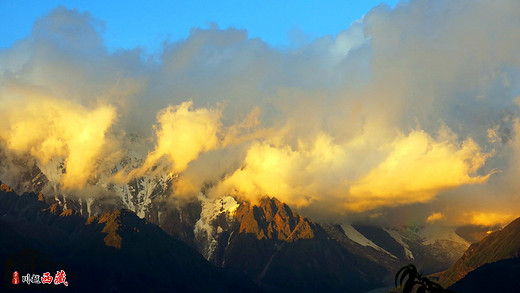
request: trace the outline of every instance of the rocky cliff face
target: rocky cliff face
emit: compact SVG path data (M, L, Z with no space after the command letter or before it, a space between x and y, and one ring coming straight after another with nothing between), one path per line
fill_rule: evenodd
M257 239L273 239L288 242L292 242L303 239L312 239L316 236L314 232L317 228L316 224L293 211L285 204L275 198L263 197L258 205L252 205L249 203L244 203L239 206L234 216L240 224L238 233L243 233L255 235Z

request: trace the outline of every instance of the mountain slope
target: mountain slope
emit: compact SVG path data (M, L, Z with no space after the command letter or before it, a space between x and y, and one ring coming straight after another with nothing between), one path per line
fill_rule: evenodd
M465 240L459 237L450 229L427 226L403 226L395 228L384 228L376 226L372 226L355 224L353 225L344 224L340 226L348 238L363 246L370 256L377 256L375 261L383 265L391 271L395 272L401 267L411 262L420 267L422 272L427 274L447 269L462 255L469 245Z
M237 208L234 214L234 222L230 226L229 233L224 234L219 242L224 245L219 250L220 256L216 258L223 267L242 269L262 287L270 291L296 291L311 292L328 291L362 292L379 286L388 272L380 265L368 259L355 254L346 249L338 242L331 238L321 226L298 214L275 198L263 197L257 206L244 202Z
M489 292L520 292L520 258L511 258L492 263L486 264L470 272L463 278L448 288L458 293Z
M199 254L182 242L170 237L158 227L138 217L132 212L125 210L119 210L86 220L71 210L62 211L59 205L49 206L33 192L20 196L4 188L0 192L0 251L1 263L5 266L2 286L10 290L24 290L26 284L11 285L12 272L17 271L21 274L51 272L63 269L67 272L68 289L77 292L91 292L95 290L106 292L133 291L173 292L200 292L259 291L253 283L235 272L214 267ZM46 289L40 285L39 289Z
M242 202L230 196L208 199L203 193L197 198L178 200L170 195L175 186L176 175L145 174L126 183L101 185L100 180L91 187L103 194L93 197L77 197L52 188L60 183L47 179L36 166L21 162L19 168L26 171L17 181L16 185L32 191L49 190L51 195L42 199L51 207L75 210L85 218L120 209L129 209L140 217L159 226L165 232L189 245L218 267L232 268L246 273L262 287L271 290L311 288L335 288L339 290L364 290L389 281L398 268L412 261L428 273L446 269L462 254L466 246L452 241L437 241L428 242L423 240L422 236L408 228L388 229L355 225L318 224L296 213L286 205L273 198L264 198L257 204ZM126 157L112 171L117 173L139 165L139 159ZM298 259L305 270L289 266L293 261L284 255L300 255ZM336 269L329 271L320 265L322 258L331 267ZM328 249L307 253L320 245ZM320 270L327 271L328 275L317 277ZM285 268L279 276L275 274L278 268ZM294 280L294 285L279 277ZM331 255L319 255L324 252Z
M440 283L445 286L451 285L465 276L470 272L486 264L506 259L520 257L520 217L499 231L495 231L480 241L471 245L459 260L446 271L440 274Z

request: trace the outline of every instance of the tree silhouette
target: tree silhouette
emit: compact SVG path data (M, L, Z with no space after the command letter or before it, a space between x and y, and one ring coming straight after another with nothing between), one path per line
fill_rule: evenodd
M416 289L415 293L431 293L450 292L455 293L451 290L445 289L439 284L418 273L417 268L413 264L409 264L398 271L395 277L395 284L396 288L398 287L397 283L399 278L399 286L403 286L402 291L404 293L412 293L415 287Z

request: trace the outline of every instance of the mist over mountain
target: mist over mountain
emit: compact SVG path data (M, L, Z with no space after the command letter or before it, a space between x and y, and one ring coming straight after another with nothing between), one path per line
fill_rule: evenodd
M46 193L105 196L108 185L121 186L144 175L176 178L169 196L178 200L194 200L203 188L209 197L218 198L229 195L253 202L267 194L293 206L306 216L330 222L365 220L369 221L422 224L429 220L451 227L467 224L488 226L505 224L518 214L517 184L518 142L518 43L517 1L503 1L491 4L486 1L402 1L394 9L382 4L335 36L324 36L300 47L283 50L271 47L260 39L250 39L244 29L221 29L216 25L193 29L186 39L164 44L162 51L149 60L141 57L139 49L107 51L102 36L102 21L89 13L59 8L35 22L30 35L0 52L0 113L4 121L0 127L0 139L3 158L0 170L2 180L15 187L21 174L17 162L34 163L52 183Z
M134 211L152 223L159 225L165 232L189 245L214 265L245 274L261 288L269 292L298 290L312 292L324 290L337 291L363 292L391 283L393 272L403 265L412 261L419 264L428 272L434 272L448 268L462 253L468 244L462 239L453 239L454 234L432 235L426 227L400 227L389 229L376 226L353 226L349 224L320 224L300 215L285 204L274 198L264 197L258 203L242 202L230 196L215 200L201 195L196 201L182 202L166 201L171 181L163 182L161 178L152 178L143 177L119 188L111 188L113 195L104 197L80 198L64 194L52 197L40 193L37 197L33 192L29 207L36 203L42 207L32 209L32 214L49 213L57 215L75 215L77 224L70 227L69 234L74 235L83 229L81 223L107 223L101 231L105 233L104 244L118 248L124 242L117 224L109 224L118 220L122 211ZM135 245L145 247L163 239L149 237L145 240L127 239ZM27 186L34 182L36 189L42 177L41 172L32 172L33 177L24 178ZM24 208L22 203L2 203L7 209L5 215L9 216L13 205ZM95 247L95 243L85 241L80 245L86 249ZM143 250L131 250L128 254L142 257ZM50 241L45 238L38 240L40 233L36 233L36 243ZM11 198L19 197L6 185L2 185L11 192ZM19 198L30 198L29 193ZM36 216L36 225L40 222ZM81 214L84 220L79 220Z
M0 177L2 181L1 228L4 259L39 259L42 268L65 264L85 275L103 271L122 284L100 283L101 289L127 288L124 281L138 276L139 269L154 270L145 258L155 259L164 269L156 288L227 291L235 284L248 290L285 291L367 291L390 283L397 268L413 262L427 274L442 271L442 284L450 285L483 266L496 261L498 267L516 266L502 260L518 256L515 221L504 227L520 215L520 36L520 1L452 0L401 0L395 7L379 5L335 35L326 35L290 48L277 48L239 28L222 29L216 24L192 29L186 39L163 43L162 50L147 58L139 48L108 51L104 41L103 20L89 12L58 7L34 23L31 34L0 51ZM140 265L116 276L118 264L126 265L135 257ZM110 259L108 267L100 266L98 259ZM134 288L147 288L148 278ZM186 275L176 273L186 263ZM196 280L196 274L206 275L205 279ZM57 246L65 250L58 258Z

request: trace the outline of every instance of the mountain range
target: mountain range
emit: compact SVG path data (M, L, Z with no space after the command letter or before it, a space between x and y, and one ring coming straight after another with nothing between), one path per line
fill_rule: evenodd
M32 290L72 290L76 292L91 292L98 289L104 292L136 291L143 292L172 292L176 291L189 292L260 292L259 288L243 274L234 270L217 268L186 244L168 235L158 227L139 217L133 212L126 210L116 210L102 215L85 218L72 209L64 210L57 202L50 206L45 202L42 194L26 193L19 195L3 184L0 193L0 262L5 265L1 291L25 291L29 285ZM15 270L22 275L48 272L52 275L59 270L65 270L68 287L27 284L13 285L11 281Z
M105 193L99 194L72 196L61 192L55 179L49 178L35 165L20 160L21 175L13 182L14 190L27 193L19 195L6 185L2 185L0 208L2 232L2 259L7 260L6 264L27 263L27 259L44 259L38 266L30 262L34 269L53 270L60 264L71 271L71 284L81 284L81 288L121 291L127 286L149 290L179 290L197 292L243 290L275 292L299 291L308 292L365 292L392 284L395 272L402 266L413 262L426 274L447 270L440 276L441 284L451 285L469 272L488 262L508 257L515 257L514 251L466 264L458 258L475 250L475 244L470 246L471 237L455 231L439 231L433 226L410 226L384 227L355 223L317 223L303 216L275 198L266 196L253 203L229 196L210 198L202 191L198 198L177 200L170 197L177 175L146 175L132 179L127 184L96 184ZM119 172L124 166L138 165L138 159L124 159L112 172ZM95 275L105 275L98 285L90 281L82 282L80 276L96 279ZM4 272L4 281L10 279L14 266L10 266ZM490 254L493 248L476 254ZM503 240L496 240L498 248Z

